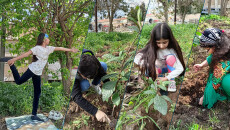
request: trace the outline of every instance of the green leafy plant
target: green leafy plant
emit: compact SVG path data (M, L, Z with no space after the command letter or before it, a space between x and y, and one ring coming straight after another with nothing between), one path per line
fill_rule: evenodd
M209 115L209 120L208 121L212 124L218 124L220 121L216 115L215 111L212 109L211 110L213 114L213 116L211 116L210 112Z
M23 114L27 114L31 113L32 109L33 93L33 86L31 81L30 81L20 85L19 85L8 83L0 82L0 92L1 96L0 101L0 113L3 117L5 115L9 116L14 115L14 116ZM40 109L44 112L48 112L53 109L57 110L61 110L66 104L68 100L65 97L63 92L63 88L59 82L55 82L51 83L45 83L42 87L42 91L39 102L39 109Z
M81 117L77 118L72 122L74 124L72 125L79 129L84 125L88 126L88 121L90 118L91 117L83 114L82 113Z

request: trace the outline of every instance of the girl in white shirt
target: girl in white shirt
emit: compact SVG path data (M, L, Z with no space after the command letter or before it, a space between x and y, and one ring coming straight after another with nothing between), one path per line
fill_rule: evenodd
M153 29L151 33L151 37L147 44L144 48L139 51L135 57L134 62L136 64L140 67L141 72L147 76L147 77L151 77L154 81L157 79L164 81L171 81L171 82L168 87L168 91L175 92L176 90L176 84L174 78L175 78L184 74L185 66L180 46L174 37L172 32L169 26L165 23L158 23ZM168 73L168 75L162 75L165 74Z
M36 46L31 49L27 52L17 57L7 61L13 74L16 84L20 85L21 84L25 82L29 79L32 78L34 89L33 107L31 119L33 120L44 121L37 116L37 111L39 102L39 98L41 93L41 78L42 72L47 62L48 58L49 55L55 51L65 51L74 52L74 53L78 51L77 49L71 49L60 47L58 47L48 46L49 42L48 35L44 33L40 33L38 37ZM27 71L20 77L19 73L14 64L14 62L30 55L33 54L33 59L31 64L29 64Z

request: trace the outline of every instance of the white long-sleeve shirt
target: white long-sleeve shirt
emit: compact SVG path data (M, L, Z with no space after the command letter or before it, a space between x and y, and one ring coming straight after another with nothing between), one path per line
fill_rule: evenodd
M175 56L176 60L176 61L172 67L174 68L174 70L166 76L168 80L170 80L179 76L184 70L184 69L175 51L173 50L175 49L171 49L165 48L167 49L158 49L157 52L157 58L155 64L156 67L159 68L165 68L166 66L166 61L165 63L166 58L168 55L172 55ZM138 53L135 57L134 59L134 63L142 67L144 63L144 60L141 60L143 54L142 53Z

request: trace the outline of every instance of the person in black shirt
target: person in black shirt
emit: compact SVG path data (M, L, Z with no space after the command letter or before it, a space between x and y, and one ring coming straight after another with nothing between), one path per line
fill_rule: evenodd
M83 49L83 50L80 62L78 68L71 96L72 96L73 101L76 103L83 109L92 115L96 117L98 121L105 122L105 121L110 122L110 120L106 114L90 103L82 96L82 92L88 90L89 87L92 86L96 91L99 94L101 94L101 88L98 86L100 86L101 78L106 75L107 66L106 63L102 62L99 62L97 58L94 56L93 52L89 50ZM93 79L92 84L93 85L90 85L90 83L88 79ZM105 82L104 83L110 80L108 79L105 80L101 82Z

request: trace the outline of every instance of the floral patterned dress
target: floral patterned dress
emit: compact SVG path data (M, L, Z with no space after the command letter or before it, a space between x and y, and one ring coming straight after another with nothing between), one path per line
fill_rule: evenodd
M214 67L213 72L209 72L209 76L206 87L204 92L204 96L203 105L204 106L210 109L211 108L212 108L215 103L219 100L222 101L228 99L229 101L230 97L230 61L224 61L222 60ZM212 57L212 55L208 56L210 57L207 57L208 64L210 65Z

